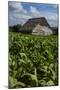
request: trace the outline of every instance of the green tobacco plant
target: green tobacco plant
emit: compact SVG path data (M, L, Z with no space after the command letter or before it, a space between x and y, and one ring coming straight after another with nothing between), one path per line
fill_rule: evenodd
M9 88L17 88L32 87L48 86L58 85L58 39L57 35L47 36L39 36L25 35L20 33L10 32L9 35Z

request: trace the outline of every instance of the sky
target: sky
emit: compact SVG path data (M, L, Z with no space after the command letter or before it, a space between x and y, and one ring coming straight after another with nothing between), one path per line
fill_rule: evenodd
M33 18L37 18L44 17L48 20L46 21L51 25L49 26L56 27L58 26L58 21L59 17L58 19L59 14L58 10L59 12L58 7L59 7L58 4L50 4L36 3L23 2L9 1L8 6L8 22L9 26L18 25L16 24L21 24L22 25L28 21L28 19Z

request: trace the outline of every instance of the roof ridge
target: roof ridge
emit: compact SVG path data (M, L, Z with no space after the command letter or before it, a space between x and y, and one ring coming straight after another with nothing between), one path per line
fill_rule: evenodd
M39 19L45 19L45 17L35 17L37 18L31 18L27 20Z

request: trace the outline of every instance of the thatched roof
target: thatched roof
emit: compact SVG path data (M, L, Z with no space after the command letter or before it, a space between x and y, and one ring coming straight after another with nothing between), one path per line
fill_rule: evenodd
M39 17L41 18L34 18L30 19L24 24L20 30L22 32L27 32L25 31L29 32L33 32L31 31L37 26L35 25L40 24L42 26L46 26L50 28L50 26L47 21L44 17Z

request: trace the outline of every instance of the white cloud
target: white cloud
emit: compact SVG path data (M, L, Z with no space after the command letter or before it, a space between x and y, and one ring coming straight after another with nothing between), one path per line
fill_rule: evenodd
M58 6L58 4L56 4L52 5L53 8L57 8Z
M57 26L58 17L57 13L46 11L41 11L39 10L35 7L30 6L30 12L32 16L32 18L37 17L45 17L48 21L50 25L55 26L53 25ZM55 7L56 7L56 5L52 6Z
M17 2L9 2L9 25L19 24L17 23L21 24L25 23L26 20L30 18L31 17L27 15L27 10L24 9L21 3Z
M28 11L25 9L24 8L22 4L18 2L9 2L9 22L13 22L11 23L10 24L14 23L12 24L18 24L16 23L23 24L30 18L41 17L45 17L48 21L50 25L56 25L58 18L58 17L57 13L46 11L43 10L43 11L37 9L36 7L30 6L29 11ZM51 5L55 8L58 6L56 5Z
M39 17L40 15L40 13L37 9L37 8L30 6L30 12L33 18L34 17Z
M56 18L57 20L57 14L52 12L46 11L41 11L39 10L35 7L30 6L30 12L32 15L32 17L45 17L50 20L51 19L55 20Z
M23 25L29 18L33 18L31 16L24 14L17 14L17 13L13 15L13 18L15 18L21 22L19 23Z
M18 2L12 2L14 1L10 2L9 3L9 8L11 8L13 12L20 13L27 13L27 11L23 8L22 4Z
M19 2L15 2L11 1L9 2L9 6L16 9L17 7L17 9L21 8L22 10L22 7Z

